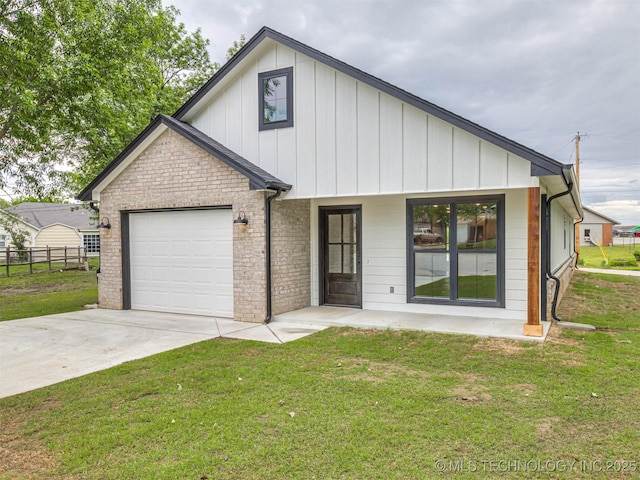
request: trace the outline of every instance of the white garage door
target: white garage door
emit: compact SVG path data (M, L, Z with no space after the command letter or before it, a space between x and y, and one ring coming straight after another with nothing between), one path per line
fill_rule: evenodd
M232 214L230 209L215 210L199 210L135 213L129 214L130 244L131 304L132 309L226 317L233 318L233 265Z

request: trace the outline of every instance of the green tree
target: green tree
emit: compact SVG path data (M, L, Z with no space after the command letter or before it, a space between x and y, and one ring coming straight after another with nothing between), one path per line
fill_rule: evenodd
M30 238L29 232L22 227L21 223L17 217L10 213L5 211L0 214L0 226L8 235L10 240L10 244L14 249L18 250L18 257L20 261L26 261L29 257L29 253L27 250L27 242Z
M208 42L198 30L190 33L176 20L179 13L174 7L163 7L160 0L0 0L0 190L11 180L22 195L39 197L66 188L76 191L83 186L112 159L159 113L171 114L210 77L218 66L211 62L207 50Z
M246 41L246 37L245 34L241 34L239 40L233 42L232 46L230 46L227 50L226 56L226 60L228 61L244 46Z

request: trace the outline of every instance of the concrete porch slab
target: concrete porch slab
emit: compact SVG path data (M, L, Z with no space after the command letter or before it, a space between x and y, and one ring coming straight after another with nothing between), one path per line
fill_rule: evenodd
M533 337L523 335L524 320L494 319L466 316L457 316L366 310L338 307L320 306L318 307L309 307L275 316L269 327L273 328L279 324L299 325L306 328L315 327L345 326L358 328L387 329L397 330L404 329L445 333L464 334L486 337L492 337L535 342L544 342L551 326L550 322L542 322L543 328L543 337Z

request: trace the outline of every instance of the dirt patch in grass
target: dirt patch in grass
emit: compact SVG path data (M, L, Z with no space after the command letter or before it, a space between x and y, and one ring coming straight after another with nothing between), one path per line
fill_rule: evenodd
M533 394L536 389L536 385L528 383L523 383L525 384L516 384L511 387L515 392L523 394L526 396Z
M492 396L488 393L485 384L488 381L483 377L478 375L468 374L457 374L464 382L451 390L451 393L459 400L464 403L470 403L475 404L486 403L492 400Z
M536 426L535 433L536 436L542 439L547 438L553 433L556 427L562 420L557 417L548 417L546 418L541 418Z
M0 297L10 297L29 294L30 293L38 292L38 289L34 288L3 288L0 292Z
M20 440L16 439L0 445L0 477L22 479L41 479L47 477L46 473L56 468L58 464L51 454L35 441L29 440Z
M6 414L1 417L2 429L0 433L0 477L16 479L36 479L47 478L47 473L58 467L58 462L40 441L31 436L22 435L22 427L27 419L19 416L15 417ZM55 408L49 401L42 405L46 409Z
M584 348L584 343L578 339L572 338L563 337L564 328L560 327L556 325L552 325L546 340L546 344L555 344L564 345L581 348Z
M612 301L615 302L615 310L621 313L640 311L640 285L635 279L620 277L614 283L609 279L600 275L593 275L577 271L574 275L569 293L563 297L559 305L559 313L561 317L566 316L570 318L594 314L594 308L602 308Z
M375 362L362 358L351 358L338 361L336 368L343 374L343 378L356 381L367 381L373 383L378 383L385 382L396 376L400 375L420 379L430 378L434 375L430 372L411 368L398 364L379 362ZM322 375L326 378L334 378L334 373Z
M487 338L489 339L484 339L476 343L473 347L474 350L478 350L486 352L490 352L501 355L508 356L516 356L524 353L531 347L523 345L521 342L498 338Z
M559 357L557 360L558 364L567 367L575 367L584 366L586 362L584 351L585 345L583 341L575 338L569 338L563 335L565 329L554 324L551 327L545 343L546 346L551 347L556 345L561 347L554 350L555 354Z

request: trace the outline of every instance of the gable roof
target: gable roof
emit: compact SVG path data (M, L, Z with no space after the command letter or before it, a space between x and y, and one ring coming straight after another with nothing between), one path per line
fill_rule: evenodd
M161 127L169 128L249 179L251 189L289 190L292 186L285 183L208 136L192 126L176 119L165 115L158 115L141 134L137 137L88 185L77 195L77 199L90 202L93 198L92 194L94 189L99 186L122 165L125 165L127 160L131 160L135 151Z
M96 219L91 218L91 212L79 204L47 203L25 202L14 206L9 207L5 210L13 214L26 222L35 228L39 229L56 224L61 224L81 230L97 230L97 223Z
M261 29L238 51L236 55L215 73L208 82L172 115L179 120L185 119L208 93L255 49L259 45L266 39L271 39L377 89L480 138L485 140L527 160L531 163L531 176L562 175L563 169L566 165L492 131L380 79L265 26Z
M597 217L598 217L605 221L602 223L610 223L615 225L619 225L621 223L617 221L598 212L592 209L585 206L581 207L586 211ZM587 223L589 222L584 222Z

